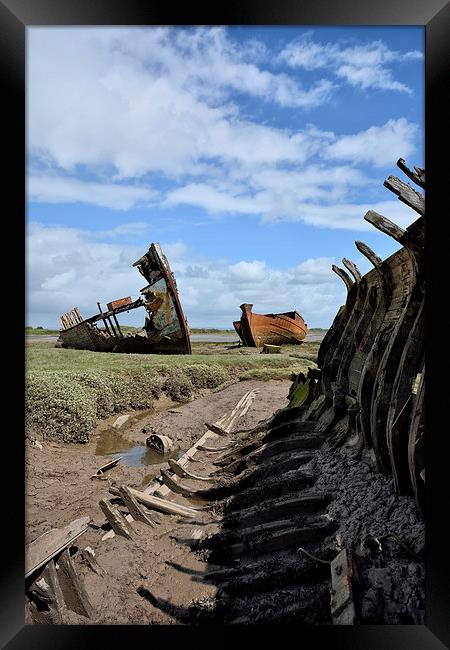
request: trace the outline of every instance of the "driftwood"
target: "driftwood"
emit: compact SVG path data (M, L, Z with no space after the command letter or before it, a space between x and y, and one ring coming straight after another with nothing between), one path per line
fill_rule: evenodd
M377 268L382 264L382 260L368 245L361 241L357 240L355 244L358 250Z
M332 265L332 269L344 282L347 288L347 291L350 291L353 285L353 282L350 277L344 270L337 266L336 265Z
M92 478L96 478L103 475L103 473L117 465L121 459L121 457L118 458L113 460L100 467L95 474L90 477Z
M76 539L88 529L88 525L90 521L90 517L81 517L65 527L48 531L32 542L26 547L25 558L25 577L29 576L35 571L44 565L63 550L72 544L75 539Z
M101 500L99 503L100 507L105 515L115 533L128 539L132 539L132 533L127 521L117 507L112 505L111 503L105 500Z
M215 481L214 477L209 477L201 476L194 474L190 472L186 469L181 466L177 462L170 458L168 462L171 469L175 474L181 478L189 478L194 480L203 481Z
M332 596L331 603L331 609L333 624L338 625L353 625L355 622L355 607L353 602L351 578L352 574L351 565L347 556L346 550L344 548L331 563L331 573L332 587L331 592Z
M385 187L386 187L398 196L399 200L406 204L422 216L425 214L425 201L423 195L413 188L396 177L390 175L384 183Z
M127 486L123 485L119 488L120 496L124 503L127 507L130 513L134 520L140 521L154 528L156 527L156 522L147 514L145 512L140 504Z
M64 598L67 607L77 613L88 618L92 617L94 610L84 586L76 571L68 549L66 549L58 560L57 565L57 571L58 579Z
M198 512L192 508L173 503L164 499L138 491L133 488L129 488L132 495L136 498L138 502L146 506L147 508L156 510L168 514L175 514L184 517L194 517L198 516ZM116 488L112 487L108 490L114 495L120 496L120 490Z
M360 281L362 277L360 272L356 265L352 261L345 258L343 258L342 261L343 263L353 276L356 282Z

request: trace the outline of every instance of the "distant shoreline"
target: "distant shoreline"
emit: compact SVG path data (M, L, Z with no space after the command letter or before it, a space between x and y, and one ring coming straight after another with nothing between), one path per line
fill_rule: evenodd
M235 329L218 328L190 328L190 334L208 334L235 335ZM25 330L25 335L40 336L59 336L60 330L56 329L49 329L37 327L38 328L26 327ZM137 331L142 328L127 326L121 326L121 329L127 332ZM309 328L307 333L322 332L327 331L327 328Z

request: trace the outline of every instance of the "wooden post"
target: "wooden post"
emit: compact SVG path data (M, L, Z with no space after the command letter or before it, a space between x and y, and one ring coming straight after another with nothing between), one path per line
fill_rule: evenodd
M120 337L123 338L123 334L120 328L120 326L117 319L115 314L112 314L112 317L114 321L118 331Z
M382 259L367 245L364 242L357 240L355 244L358 250L377 268L382 264Z
M102 318L104 325L109 335L112 336L112 334L108 326L108 324L105 318ZM100 303L101 302L97 302L100 314L103 315L102 309Z
M347 291L351 291L350 290L354 283L353 282L350 277L344 270L337 266L333 264L332 266L332 270L343 280L347 288Z

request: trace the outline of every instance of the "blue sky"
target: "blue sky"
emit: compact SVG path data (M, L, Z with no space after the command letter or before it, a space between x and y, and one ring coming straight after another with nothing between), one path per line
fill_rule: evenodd
M27 107L27 324L58 327L58 315L76 306L87 317L96 311L96 304L127 295L138 296L142 277L130 266L154 241L160 242L175 273L184 310L191 326L230 327L242 302L252 302L256 312L298 310L310 326L328 327L345 298L344 286L330 268L347 256L365 273L370 268L353 243L362 239L385 259L398 246L363 220L366 210L374 209L405 228L418 216L382 186L386 176L397 173L396 160L402 156L409 165L423 165L424 81L424 30L420 27L380 27L80 28L45 28L28 28ZM137 311L122 321L141 325L144 316Z

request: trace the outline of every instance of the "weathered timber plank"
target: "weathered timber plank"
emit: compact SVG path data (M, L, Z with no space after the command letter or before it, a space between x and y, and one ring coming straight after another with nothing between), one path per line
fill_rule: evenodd
M424 172L420 175L414 172L407 167L403 158L399 158L397 162L397 166L403 171L408 178L414 182L423 189L425 189L425 176Z
M194 480L210 482L215 480L214 477L201 476L194 474L190 472L186 469L181 466L173 459L169 459L168 462L171 469L175 474L181 478L189 478Z
M106 517L115 533L115 534L120 535L128 539L132 539L132 533L127 521L117 507L112 505L111 503L105 500L100 500L99 505ZM119 494L120 496L120 489Z
M410 207L422 216L425 216L425 200L423 195L406 183L405 183L398 178L393 176L389 176L384 183L384 186L397 195L398 199Z
M382 259L366 244L362 241L356 240L355 244L357 248L375 267L379 267L382 263Z
M406 231L385 217L376 212L372 210L370 210L365 214L364 219L373 225L379 230L383 232L402 244L405 237Z
M127 486L123 485L119 488L120 496L125 504L134 520L140 521L154 528L156 527L156 523L146 514L131 491Z
M68 549L66 549L59 558L57 564L57 572L58 578L67 608L83 616L90 618L94 615L94 610L84 586L76 571Z
M75 520L66 526L59 529L52 529L42 535L27 546L25 554L25 577L27 577L36 570L40 568L61 551L68 546L83 533L87 530L91 518L86 516Z
M188 507L180 505L152 495L141 492L130 487L129 490L138 501L150 509L154 509L167 514L174 514L190 518L198 516L198 511ZM111 487L109 490L112 494L120 496L120 492L117 488Z
M353 282L350 277L344 270L337 266L333 264L332 266L332 270L341 278L346 286L348 292L352 288L353 284Z
M353 276L356 282L358 282L361 280L362 276L359 270L356 265L350 260L346 258L343 258L342 261L344 265L350 272Z
M355 609L353 601L351 580L352 570L345 548L331 561L331 574L332 586L331 593L332 597L331 602L331 611L333 624L338 625L353 625L355 622Z

